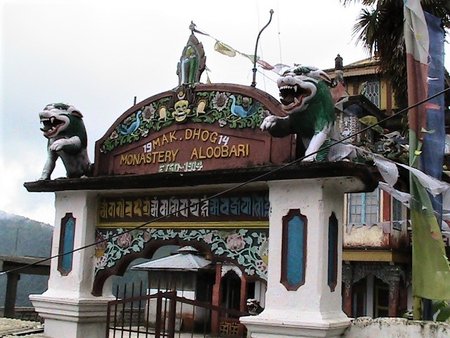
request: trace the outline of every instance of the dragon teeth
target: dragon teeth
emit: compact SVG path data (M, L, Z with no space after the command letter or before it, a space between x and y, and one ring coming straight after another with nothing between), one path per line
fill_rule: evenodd
M292 91L297 92L297 86L294 86L287 85L280 87L279 90L294 90Z

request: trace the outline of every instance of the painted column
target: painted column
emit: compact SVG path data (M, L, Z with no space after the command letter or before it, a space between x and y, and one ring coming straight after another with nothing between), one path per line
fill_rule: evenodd
M362 189L362 184L354 178L346 177L331 178L303 179L268 182L271 211L270 215L268 280L265 307L264 311L257 316L241 317L241 322L246 325L251 337L255 338L270 337L340 337L350 323L349 319L342 310L341 282L342 278L342 235L344 192ZM298 257L293 257L291 265L282 255L286 250L286 245L294 247L297 245L306 246L306 253L298 252ZM337 255L334 261L335 266L329 266L329 257L333 257L329 252L329 244L334 242L329 240L330 222L336 226L334 247ZM294 216L291 233L284 231L287 215L294 215L299 212L301 216ZM304 267L304 273L299 273L299 278L295 277L298 271L292 271L292 277L289 276L289 268L299 269ZM298 283L292 287L288 286L290 278ZM303 232L304 238L295 233L296 229ZM288 269L287 283L283 276ZM304 261L299 265L297 261L303 257ZM335 275L334 279L329 277L330 271Z
M344 287L343 294L343 310L346 314L347 316L352 317L352 278L353 280L352 271L352 266L349 264L343 264L342 274L342 283Z
M247 297L247 282L246 278L244 274L242 274L241 279L240 298L240 305L239 309L241 312L245 312L247 307L247 301L246 303Z
M105 336L107 303L113 297L95 297L91 294L94 277L94 247L93 246L53 259L51 263L50 275L47 291L41 295L31 295L30 298L36 310L45 321L45 336L51 338L100 338ZM96 198L94 193L82 191L56 192L56 206L55 225L52 246L52 256L71 251L72 248L80 248L95 242L96 210Z
M389 266L388 271L388 275L387 279L389 288L389 308L388 313L389 317L398 317L398 312L400 296L400 288L399 290L400 282L400 271L399 267L395 266Z
M215 284L213 285L212 300L212 305L216 306L220 306L221 300L221 287L222 267L222 263L217 261L216 265L215 280ZM213 336L218 335L219 331L219 315L220 315L218 311L212 311L211 318L211 332Z

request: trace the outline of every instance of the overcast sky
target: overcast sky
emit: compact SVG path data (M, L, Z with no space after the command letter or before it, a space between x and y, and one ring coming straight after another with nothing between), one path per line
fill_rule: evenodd
M297 63L325 68L334 68L334 59L338 53L344 58L344 65L368 57L367 53L352 38L352 28L360 10L359 5L342 6L338 0L230 0L226 1L196 0L185 1L175 0L154 1L144 0L75 0L0 0L1 57L0 180L0 210L21 215L50 224L54 224L54 195L50 193L28 193L23 186L24 182L38 180L46 158L46 141L40 130L38 113L47 103L62 102L73 104L83 113L89 140L88 149L91 161L94 162L94 144L117 118L133 104L134 96L139 101L177 86L176 66L190 34L189 25L192 19L200 30L244 53L253 54L258 31L268 22L270 8L275 11L272 22L261 36L258 55L270 64L283 63L289 65ZM196 35L204 45L211 81L250 85L252 81L252 63L241 55L231 58L213 51L214 39L206 36ZM261 70L257 76L257 87L277 97L273 73ZM59 160L52 178L64 176L66 171ZM450 70L450 57L446 55L445 66Z

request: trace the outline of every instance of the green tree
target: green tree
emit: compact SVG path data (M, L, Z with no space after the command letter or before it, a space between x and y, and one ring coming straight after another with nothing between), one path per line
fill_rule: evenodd
M392 86L397 105L402 108L407 106L407 86L405 46L403 32L403 8L404 0L341 0L344 6L348 6L352 3L360 3L366 7L362 9L353 28L353 37L369 51L371 55L375 55L379 57L381 73L389 80ZM450 0L421 0L422 8L429 13L441 18L444 26L450 28Z

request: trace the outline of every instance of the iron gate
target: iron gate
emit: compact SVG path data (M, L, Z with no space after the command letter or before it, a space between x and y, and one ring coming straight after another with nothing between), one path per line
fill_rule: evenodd
M129 338L166 337L170 338L177 337L231 337L235 338L246 337L246 330L244 325L239 322L239 317L249 315L249 313L212 305L208 302L189 299L179 295L182 291L168 290L161 290L158 286L158 291L152 294L147 294L147 289L143 290L143 286L141 282L139 290L135 290L134 283L131 287L131 294L127 295L126 285L122 297L108 302L106 338Z

